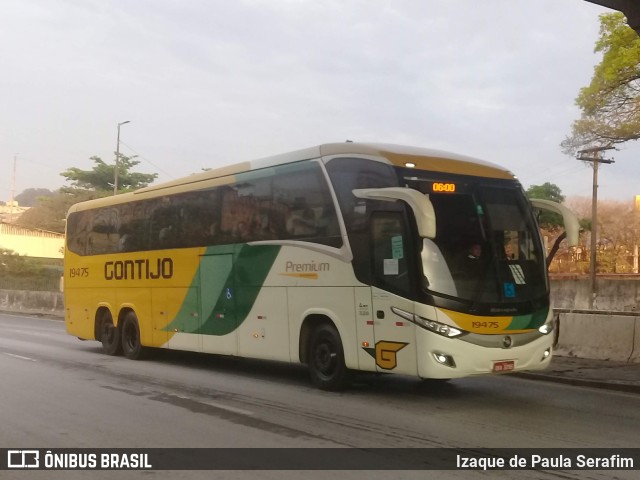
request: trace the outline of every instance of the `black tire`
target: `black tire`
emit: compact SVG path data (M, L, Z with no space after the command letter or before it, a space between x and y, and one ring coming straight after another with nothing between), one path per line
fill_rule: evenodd
M346 385L349 378L349 372L345 365L343 346L339 334L335 328L331 325L324 324L316 328L310 338L308 354L308 366L311 379L315 386L322 390L335 391L343 389Z
M146 350L141 343L139 326L135 312L129 311L123 319L120 327L122 348L124 356L129 359L139 360L145 357Z
M113 356L121 354L122 352L120 337L120 333L117 327L113 323L113 319L111 314L109 311L105 311L101 316L99 327L99 339L102 344L102 349L103 353Z

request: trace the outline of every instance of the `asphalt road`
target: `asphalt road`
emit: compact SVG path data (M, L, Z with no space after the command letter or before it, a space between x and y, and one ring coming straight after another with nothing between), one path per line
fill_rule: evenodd
M103 355L98 342L84 342L65 334L63 321L0 314L0 448L55 448L258 447L323 447L394 448L441 447L467 449L486 448L640 448L640 399L639 395L542 382L510 376L471 378L434 385L411 378L359 376L350 390L336 394L313 389L302 366L160 350L145 362ZM341 472L340 478L561 478L637 478L637 472L578 471L555 471L467 472ZM258 471L218 472L151 471L145 472L0 472L2 478L300 478L299 472ZM327 472L306 472L304 478L328 478Z

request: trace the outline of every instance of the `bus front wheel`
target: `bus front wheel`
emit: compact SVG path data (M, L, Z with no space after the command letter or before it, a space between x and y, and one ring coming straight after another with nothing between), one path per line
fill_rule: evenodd
M99 332L103 353L110 355L117 355L121 353L122 349L121 350L120 333L117 327L114 326L112 316L109 311L105 311L102 315L100 322L100 328Z
M349 375L345 364L344 353L341 340L338 332L333 326L325 324L316 328L311 337L309 345L308 364L311 380L319 389L334 391L342 389L346 385Z
M141 343L139 326L137 318L134 312L129 311L122 320L121 331L121 340L123 352L126 357L133 360L138 360L144 357L145 349Z

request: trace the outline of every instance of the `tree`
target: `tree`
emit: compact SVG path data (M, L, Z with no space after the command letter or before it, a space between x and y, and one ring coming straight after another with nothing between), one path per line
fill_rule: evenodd
M594 73L590 85L581 89L575 103L582 109L581 118L572 123L571 134L561 144L564 152L573 155L579 150L588 147L607 147L640 138L640 38L627 24L624 15L620 13L600 15L600 36L596 43L595 52L603 52L603 59L594 69Z
M71 192L74 189L93 191L113 192L115 176L114 166L106 164L99 156L94 156L90 158L95 164L92 170L82 170L76 167L72 167L61 173L68 181L72 182L72 187L63 187L63 191ZM157 174L134 173L129 170L140 163L131 157L120 154L118 164L118 183L119 191L129 191L148 186L151 183L157 178Z
M48 189L44 188L28 188L21 193L16 196L15 199L19 204L20 206L31 207L37 205L39 198L44 197L48 197L54 195L54 192Z
M55 194L49 197L40 198L36 205L21 215L18 224L27 227L36 228L55 232L64 233L66 215L69 208L76 203L113 194L114 184L114 167L105 163L100 157L95 156L91 157L95 164L93 170L82 170L73 166L60 174L72 182L71 186L63 187ZM157 178L157 174L133 173L129 170L140 163L131 157L119 155L118 183L120 192L133 190L144 187Z
M560 203L564 202L565 198L562 194L561 190L557 185L547 182L542 185L532 185L527 189L526 193L529 198L544 199ZM539 224L546 229L553 230L563 226L563 221L561 215L552 212L542 211L539 217Z
M73 204L114 193L112 192L100 192L75 189L74 191L63 191L61 190L48 197L41 197L38 204L23 213L16 222L18 224L22 226L55 232L64 233L65 229L65 219L68 210Z

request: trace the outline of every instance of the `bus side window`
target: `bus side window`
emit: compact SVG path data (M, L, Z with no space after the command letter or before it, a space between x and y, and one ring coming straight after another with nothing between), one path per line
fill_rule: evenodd
M82 212L75 212L69 215L67 222L67 245L69 250L80 255L85 255L88 224L90 213L90 211L84 211Z

